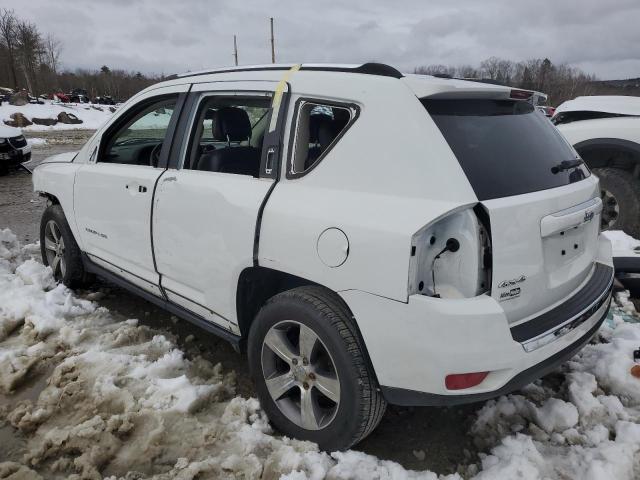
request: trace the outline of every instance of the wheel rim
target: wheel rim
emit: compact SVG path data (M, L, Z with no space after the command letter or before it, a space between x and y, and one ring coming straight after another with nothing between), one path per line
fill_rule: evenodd
M340 383L334 361L325 345L311 328L299 322L291 320L284 320L271 327L263 340L261 359L263 373L269 395L282 413L291 421L300 427L309 430L320 430L332 422L338 410L340 399Z
M60 228L54 220L51 220L46 223L44 239L45 245L45 251L47 263L52 269L55 278L59 279L64 277L66 272L65 247L64 240L62 236Z
M619 205L615 196L609 190L601 189L601 196L603 207L601 215L601 226L603 230L612 229L616 224L619 217Z

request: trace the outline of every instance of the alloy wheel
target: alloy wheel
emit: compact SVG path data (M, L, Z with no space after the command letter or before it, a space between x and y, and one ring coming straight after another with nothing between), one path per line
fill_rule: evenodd
M45 251L48 265L50 266L56 279L64 278L66 273L65 246L61 231L58 225L54 220L51 220L46 223L44 240L45 242Z
M619 217L619 204L615 196L609 190L601 189L601 196L603 207L601 215L601 226L602 230L608 230L615 226Z
M337 413L340 401L340 383L335 364L326 346L314 331L306 325L293 320L284 320L272 326L264 337L261 355L262 370L269 394L283 415L298 426L308 430L319 430L331 423Z

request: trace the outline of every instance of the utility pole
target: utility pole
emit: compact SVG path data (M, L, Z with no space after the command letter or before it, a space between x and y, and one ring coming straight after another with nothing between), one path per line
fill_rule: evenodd
M234 53L235 65L238 66L238 57L237 42L236 35L234 35Z
M274 30L273 17L271 17L270 20L271 43L271 51L272 63L275 63L275 55L274 34Z

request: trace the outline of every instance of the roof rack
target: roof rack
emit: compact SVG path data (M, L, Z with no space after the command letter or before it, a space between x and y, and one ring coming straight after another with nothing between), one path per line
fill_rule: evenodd
M312 64L302 64L300 70L307 71L325 71L355 73L390 77L397 78L402 78L403 74L395 68L385 64L370 62L358 66L354 65ZM291 68L293 64L288 65L264 65L246 66L215 69L172 75L167 78L181 78L214 74L236 72L258 71L287 70Z

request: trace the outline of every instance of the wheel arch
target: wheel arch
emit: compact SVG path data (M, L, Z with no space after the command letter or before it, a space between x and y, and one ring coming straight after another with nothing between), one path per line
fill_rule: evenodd
M244 269L239 275L236 293L236 308L238 323L242 337L246 338L254 318L264 303L276 294L301 286L320 285L313 281L281 271L259 266L253 266Z
M585 162L591 168L616 168L631 171L636 179L640 178L640 144L628 140L616 138L595 138L576 143L574 146Z

